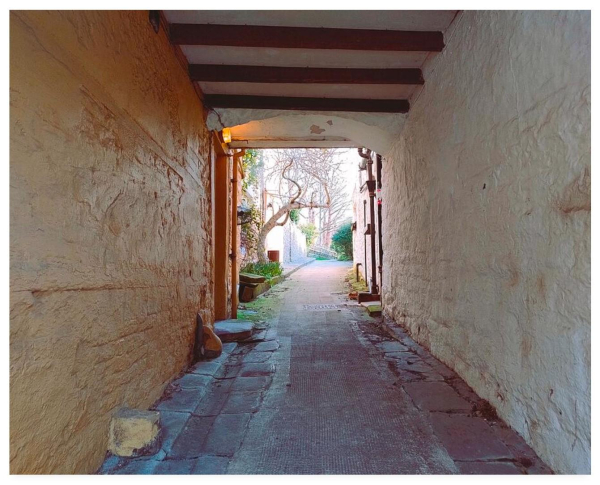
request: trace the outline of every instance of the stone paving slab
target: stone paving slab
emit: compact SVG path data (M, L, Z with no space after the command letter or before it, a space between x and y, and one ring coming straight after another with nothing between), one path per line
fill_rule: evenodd
M230 360L232 354L228 354L223 352L217 357L206 361L205 362L209 363L218 364L222 364Z
M259 391L263 390L267 388L270 382L269 378L265 376L259 376L255 377L240 377L236 378L232 386L232 391L242 391L246 392L253 391Z
M428 358L423 359L436 373L442 376L445 380L454 379L460 379L458 374L436 359L432 355Z
M153 474L180 475L192 474L194 469L196 465L196 460L192 459L185 459L183 460L166 460L158 462L156 466L153 471Z
M479 396L460 378L457 377L451 380L447 380L452 386L459 395L464 399L470 402L474 403L480 400Z
M215 416L191 416L175 441L170 451L167 456L172 459L186 459L198 457L204 453L204 443L216 418Z
M206 375L208 376L212 376L218 371L222 364L222 362L206 361L200 361L194 365L190 368L189 372L196 374Z
M408 352L408 347L397 341L385 341L375 345L379 350L385 353L396 352Z
M271 341L267 341L259 343L254 349L255 352L269 352L277 350L279 347L279 343L276 339Z
M522 474L522 471L513 464L508 462L458 462L459 469L462 474L487 475L511 475Z
M521 467L525 468L529 474L552 474L552 470L540 460L525 440L504 423L498 422L491 426L494 433L507 447L517 459Z
M229 342L227 343L223 343L222 348L222 352L226 354L231 354L237 347L237 343L235 342Z
M407 351L399 351L395 352L386 352L384 355L384 359L389 360L405 360L405 361L413 357L413 354Z
M443 376L434 371L434 369L419 358L420 357L412 356L406 359L394 359L388 360L395 370L400 375L402 382L410 382L422 380L444 381Z
M195 460L196 464L192 474L220 475L226 473L230 459L229 457L225 457L212 455L204 455L199 457Z
M266 352L250 351L243 359L243 363L263 363L271 359L272 355L272 352Z
M214 375L214 379L231 379L236 377L241 369L241 365L223 365Z
M205 453L223 456L233 456L241 444L245 434L248 423L251 417L251 414L224 414L217 417L214 422L212 431L208 436L204 448Z
M428 411L459 411L468 412L473 408L471 404L463 399L447 384L443 382L432 382L420 381L422 382L405 383L403 387L419 408Z
M409 351L399 351L395 352L387 352L382 355L385 360L402 361L406 365L410 365L415 362L419 361L419 358ZM377 356L381 355L381 352L375 351L371 354Z
M508 449L504 444L493 432L488 423L483 418L470 417L459 414L431 413L431 419L434 431L443 444L450 455L454 460L469 461L484 460L515 459Z
M233 383L233 379L229 379L225 380L219 380L212 383L202 400L198 403L197 407L193 410L193 414L197 416L213 416L218 415L227 400Z
M190 413L173 412L165 411L160 412L161 417L162 441L161 449L167 454L171 451L173 443L183 429L191 415Z
M141 460L130 460L123 462L122 466L121 466L108 472L108 474L125 475L148 475L153 474L154 471L159 462L160 461L154 460Z
M269 341L274 340L277 338L277 334L269 330L262 330L259 335L262 340L265 341Z
M190 412L194 411L206 392L206 388L198 388L194 389L177 389L172 392L172 394L158 404L155 409L159 411L167 411Z
M221 411L222 414L232 414L253 413L257 411L262 399L262 392L258 391L259 392L231 392Z
M173 381L172 385L178 386L184 389L204 389L212 380L211 376L191 373L187 373L177 380Z
M240 343L244 344L249 343L256 343L265 341L266 334L266 330L261 330L259 331L254 331L251 336L240 341Z
M267 362L268 363L247 363L243 364L240 370L239 375L241 377L247 377L268 376L275 372L275 365Z
M222 342L230 342L242 340L251 337L253 329L253 322L248 321L233 319L214 322L214 333L220 338Z

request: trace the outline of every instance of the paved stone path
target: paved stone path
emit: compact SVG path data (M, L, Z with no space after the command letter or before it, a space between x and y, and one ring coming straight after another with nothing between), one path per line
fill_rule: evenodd
M304 257L302 258L298 258L292 262L282 263L283 269L283 275L288 276L292 274L304 266L316 260L315 258L309 257Z
M99 473L186 474L443 474L468 473L498 474L549 473L548 469L518 435L499 420L455 373L443 365L396 327L393 338L380 319L367 316L365 310L347 299L343 279L350 267L348 263L317 261L301 269L278 287L285 290L278 314L268 330L249 342L225 345L223 355L216 360L199 363L172 384L158 405L164 429L162 449L157 455L129 460L109 456Z

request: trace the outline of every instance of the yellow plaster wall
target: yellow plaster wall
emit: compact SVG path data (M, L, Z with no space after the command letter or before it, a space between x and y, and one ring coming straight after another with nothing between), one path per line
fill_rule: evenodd
M156 35L148 23L148 12L12 12L10 16L10 187L11 292L10 353L10 460L12 473L94 473L104 458L111 412L123 405L146 408L159 397L166 383L188 363L193 340L196 311L212 323L211 300L210 142L201 104L163 29Z

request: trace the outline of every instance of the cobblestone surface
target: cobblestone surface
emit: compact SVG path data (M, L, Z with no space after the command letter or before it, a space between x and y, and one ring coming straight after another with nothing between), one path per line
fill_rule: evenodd
M369 317L364 309L345 297L344 276L350 266L344 262L322 261L303 268L278 287L286 290L268 330L259 337L237 345L227 344L227 351L218 359L197 364L185 375L174 381L156 407L162 414L163 440L161 451L154 456L131 459L108 457L99 473L119 474L518 474L550 472L523 440L484 406L475 393L452 371L438 361L399 329L392 335L380 318ZM325 304L330 310L318 309Z

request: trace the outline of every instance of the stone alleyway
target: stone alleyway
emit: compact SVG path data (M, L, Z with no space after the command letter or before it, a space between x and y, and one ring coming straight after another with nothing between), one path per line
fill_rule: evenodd
M222 356L215 360L199 363L174 383L155 407L160 411L164 431L162 448L157 455L130 460L108 457L99 473L146 474L443 474L468 473L500 474L545 473L551 472L520 437L494 416L493 410L485 405L456 374L434 358L399 329L395 328L395 338L385 331L381 320L368 317L360 307L347 299L343 279L350 267L349 263L317 261L298 271L278 287L282 290L279 308L268 330L257 335L256 341L242 344L226 344Z

